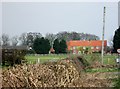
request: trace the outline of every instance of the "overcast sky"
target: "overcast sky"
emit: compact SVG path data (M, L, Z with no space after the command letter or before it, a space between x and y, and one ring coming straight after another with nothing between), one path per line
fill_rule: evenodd
M24 32L39 32L43 34L44 35L47 33L57 33L61 31L69 31L67 32L75 31L81 33L87 33L94 34L102 38L103 20L103 9L105 5L106 7L106 13L105 32L105 39L110 39L112 35L113 37L114 32L118 27L118 3L116 2L108 2L104 3L100 2L56 2L58 3L52 2L3 2L2 5L2 28L3 33L6 33L10 35L10 36L19 35Z

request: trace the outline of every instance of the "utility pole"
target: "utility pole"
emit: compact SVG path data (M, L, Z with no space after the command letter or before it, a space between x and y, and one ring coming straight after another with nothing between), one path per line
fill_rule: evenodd
M103 18L103 26L102 39L102 48L101 53L102 63L103 65L103 61L104 51L104 38L105 26L105 17L106 11L106 7L104 7Z

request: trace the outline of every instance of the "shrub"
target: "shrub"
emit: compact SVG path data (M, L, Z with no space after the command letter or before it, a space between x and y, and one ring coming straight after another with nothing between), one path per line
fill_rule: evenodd
M26 50L22 50L12 49L2 49L2 66L6 66L6 65L10 66L14 66L16 64L20 64L25 60L24 56L26 55Z
M120 89L120 79L117 79L114 85L114 89Z
M89 66L89 65L88 61L83 58L85 57L79 56L77 58L85 67Z
M98 63L100 60L100 56L96 54L92 54L90 58L90 60L91 64L97 61Z
M91 67L100 67L101 63L100 61L101 59L99 54L92 54L88 57L90 58L87 58L89 63Z

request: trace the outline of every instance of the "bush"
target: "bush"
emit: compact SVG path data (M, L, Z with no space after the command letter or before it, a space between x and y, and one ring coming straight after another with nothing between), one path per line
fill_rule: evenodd
M14 66L16 64L20 64L24 61L25 61L24 55L25 57L26 53L26 50L22 50L12 49L2 49L2 66Z
M89 62L92 66L93 65L97 62L100 62L100 56L97 54L92 54L90 57Z
M36 52L35 51L31 49L32 50L28 50L27 53L28 54L35 54Z
M117 79L115 85L114 84L114 89L120 89L120 79Z
M77 58L85 67L89 66L89 65L88 61L83 58L82 56L78 56Z

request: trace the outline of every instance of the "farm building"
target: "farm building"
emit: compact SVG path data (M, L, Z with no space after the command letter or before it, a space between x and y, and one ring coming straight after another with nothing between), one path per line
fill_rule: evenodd
M55 51L52 47L49 52L49 55L51 53L55 53Z
M97 52L101 52L102 46L102 40L93 40L89 41L85 40L73 40L75 41L71 40L73 41L69 41L67 42L68 50L68 51L72 52L74 54L78 54L87 52L88 53ZM106 50L107 44L107 40L105 40L104 43L104 52Z

